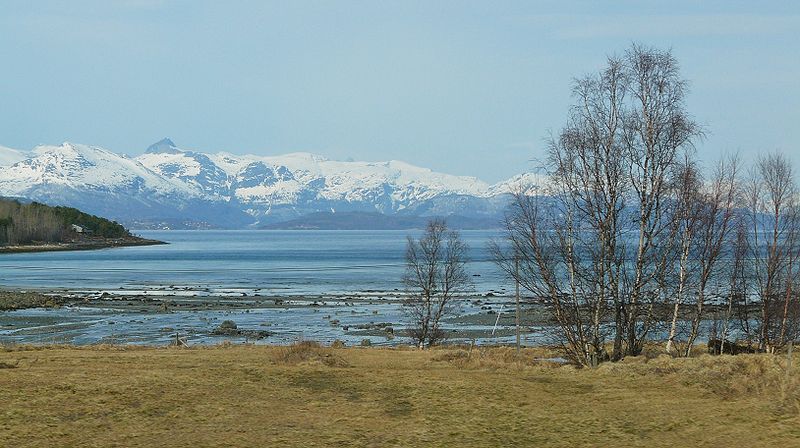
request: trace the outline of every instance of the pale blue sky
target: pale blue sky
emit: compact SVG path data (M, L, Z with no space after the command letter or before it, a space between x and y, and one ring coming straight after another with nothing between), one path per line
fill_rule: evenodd
M797 2L593 1L453 2L311 1L20 1L0 0L0 145L28 149L38 144L71 141L98 145L135 155L160 138L170 136L179 146L207 151L266 154L308 150L334 159L401 160L455 174L474 175L492 183L531 167L530 158L541 156L547 131L562 126L570 103L570 78L602 68L606 54L623 52L632 41L672 49L693 89L687 101L690 111L711 133L698 149L706 162L726 151L740 151L747 160L770 149L800 154L800 7Z

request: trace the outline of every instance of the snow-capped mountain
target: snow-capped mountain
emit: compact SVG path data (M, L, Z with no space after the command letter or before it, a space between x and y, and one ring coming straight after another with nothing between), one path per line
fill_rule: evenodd
M98 147L65 143L59 146L39 146L33 149L30 157L3 168L2 179L5 189L21 193L31 186L61 186L75 189L99 191L114 193L127 192L142 193L146 192L161 195L177 194L186 195L195 195L196 191L182 185L172 182L153 172L136 161Z
M500 195L521 193L526 194L534 194L539 193L540 186L547 183L547 176L542 174L528 173L522 173L514 176L504 181L499 182L489 187L486 191L486 195L491 197Z
M21 198L56 205L66 205L123 222L131 223L139 219L158 222L204 221L211 218L219 225L240 226L246 220L242 213L223 204L210 201L198 190L167 178L151 170L135 160L98 147L68 143L57 146L37 146L26 158L11 165L0 166L0 196Z
M0 149L0 196L20 197L47 203L73 206L136 226L166 223L173 227L202 223L222 227L256 226L295 218L314 212L377 212L389 215L422 216L445 216L454 215L486 217L498 215L505 206L508 192L517 184L527 180L524 176L491 186L476 178L439 173L399 161L379 162L341 162L307 153L295 153L279 156L234 155L227 153L208 154L179 148L167 138L150 146L144 154L131 158L98 147L66 143L59 146L38 146L28 154L4 148Z
M183 151L177 148L171 140L163 139L149 147L144 154L136 158L139 163L175 184L187 189L198 193L212 200L230 200L230 174L218 166L205 154L189 151Z
M14 164L27 158L27 156L24 152L2 146L0 146L0 166L5 166Z

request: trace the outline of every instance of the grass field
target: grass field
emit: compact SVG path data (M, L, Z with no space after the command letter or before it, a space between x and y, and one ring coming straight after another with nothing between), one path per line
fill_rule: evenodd
M800 396L796 378L785 379L785 358L764 355L706 356L685 360L636 358L590 370L531 361L543 351L527 349L521 362L511 349L439 349L427 351L367 348L325 348L307 344L292 347L224 346L211 348L5 347L0 354L0 447L51 446L200 447L213 446L502 446L779 447L800 447Z

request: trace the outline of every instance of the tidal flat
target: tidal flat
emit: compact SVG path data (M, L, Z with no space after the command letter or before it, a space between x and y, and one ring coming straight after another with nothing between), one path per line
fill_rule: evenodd
M406 333L408 319L402 305L407 296L399 291L372 291L348 294L262 296L256 293L206 291L201 294L179 290L162 291L67 291L5 292L5 311L0 311L0 342L20 344L117 344L166 345L179 338L189 344L209 345L229 341L236 343L252 342L284 345L306 339L329 344L338 339L348 344L397 345L410 343ZM474 295L459 301L457 312L443 321L449 343L501 344L514 342L516 331L513 304L505 297ZM545 343L550 322L542 306L527 303L521 314L521 333L524 344L537 345ZM226 320L235 323L239 333L220 333L217 328Z

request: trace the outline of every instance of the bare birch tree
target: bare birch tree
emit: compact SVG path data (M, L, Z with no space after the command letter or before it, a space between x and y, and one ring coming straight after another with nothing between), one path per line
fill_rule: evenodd
M755 325L752 336L757 340L759 349L770 352L782 346L789 338L797 337L797 315L798 301L795 287L800 253L800 224L798 191L791 164L786 157L780 154L771 154L760 158L752 173L747 192L747 216L749 227L749 254L756 298L760 309L758 315L752 315L745 309L745 325L749 330L751 320Z
M730 256L725 273L727 277L726 297L727 301L723 316L720 332L720 348L719 353L725 353L725 346L731 334L731 321L738 315L740 324L745 334L750 334L749 327L749 321L747 317L748 299L748 238L749 227L739 212L735 224L735 228L732 234ZM741 316L743 311L744 317Z
M667 282L663 281L662 288L669 290L674 297L674 302L671 323L666 345L666 353L673 353L678 335L678 328L680 312L686 301L686 296L693 283L694 273L691 267L693 247L699 223L701 201L699 196L702 182L699 171L688 158L676 171L676 179L674 191L675 208L672 222L673 226L672 233L675 237L677 257L675 264L676 280L674 288L668 288ZM668 273L671 269L665 268L664 274Z
M624 311L620 290L621 263L620 242L628 167L621 142L627 81L624 62L621 58L608 58L607 67L598 75L590 75L575 81L573 91L576 102L571 109L568 123L558 136L550 139L548 163L552 181L548 186L549 194L556 199L543 204L541 197L520 192L516 195L506 220L506 236L512 247L511 253L503 253L497 244L492 248L498 265L535 296L547 300L560 330L560 339L568 357L580 365L592 365L607 357L605 346L608 329L604 324L609 311L617 324L621 326ZM622 335L616 334L613 357L621 357ZM512 258L519 259L519 274L514 273Z
M509 245L495 242L489 246L499 267L535 297L544 301L556 326L553 342L561 346L567 359L579 365L593 366L605 358L605 343L608 331L603 325L608 309L607 304L598 292L597 272L592 273L581 268L583 264L585 241L576 229L569 205L565 203L559 205L546 196L532 195L520 192L515 195L505 221L506 238Z
M630 80L628 86L632 103L627 111L624 139L627 157L630 163L629 177L634 199L634 207L639 211L634 229L635 239L630 269L623 270L629 289L625 317L626 355L638 355L641 351L654 322L653 308L662 296L658 292L658 277L665 258L672 249L667 233L670 228L667 199L671 181L670 175L676 163L702 134L700 127L689 117L684 104L688 83L680 77L678 64L670 52L634 45L626 54L626 66Z
M695 290L695 303L692 311L691 326L683 355L688 357L699 334L701 321L705 316L705 308L710 285L723 267L720 261L725 254L726 243L730 243L731 232L735 227L736 208L738 191L737 186L738 158L719 161L708 184L704 187L696 213L697 219L697 235L695 247L694 263L697 279Z
M610 57L601 73L576 80L573 89L574 105L570 110L567 124L558 135L550 139L548 154L549 192L554 200L544 209L541 198L517 195L506 222L506 232L512 253L495 253L499 265L508 271L510 257L520 257L520 283L535 295L547 300L568 352L577 363L587 365L604 355L606 337L613 334L612 360L639 354L656 320L653 307L664 302L665 269L673 260L675 239L673 214L675 209L668 199L677 165L702 132L685 111L686 82L680 78L677 63L669 52L634 45L622 58Z
M458 232L449 230L444 220L435 219L429 222L422 237L416 240L408 236L406 255L406 273L403 280L409 291L409 296L404 303L404 308L411 321L410 336L420 348L435 345L444 339L445 334L440 325L442 318L453 310L455 300L471 286L471 281L466 269L468 247L461 239Z

